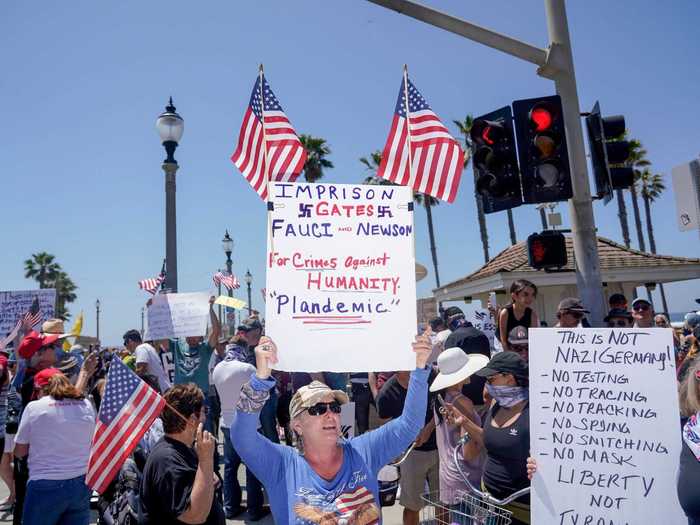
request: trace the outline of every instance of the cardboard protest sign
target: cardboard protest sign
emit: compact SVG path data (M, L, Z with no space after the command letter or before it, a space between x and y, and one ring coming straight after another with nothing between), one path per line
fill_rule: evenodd
M181 338L189 336L205 336L209 315L209 295L205 293L174 293L172 294L161 294L155 295L148 309L147 316L148 326L146 338L155 340Z
M417 330L413 230L412 194L410 188L398 186L274 183L270 187L272 207L268 245L266 293L266 332L280 347L280 360L276 368L287 371L329 371L406 370L415 368L415 358L410 347Z
M40 309L42 314L42 322L55 316L56 289L40 289L38 290L10 291L0 291L0 339L13 329L17 322L31 307L35 297L38 297Z
M529 332L530 360L530 430L531 452L539 467L532 483L532 523L631 525L653 523L686 523L676 495L676 480L681 443L673 341L670 329L552 329L533 329Z

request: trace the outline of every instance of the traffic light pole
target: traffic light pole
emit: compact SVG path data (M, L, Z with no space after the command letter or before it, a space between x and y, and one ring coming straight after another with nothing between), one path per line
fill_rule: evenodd
M537 70L538 75L553 80L562 102L572 181L573 197L569 202L577 281L580 297L591 313L590 320L593 326L601 326L604 315L604 300L597 247L596 231L587 168L580 115L580 110L564 0L545 0L545 6L550 44L546 50L479 26L409 0L367 0L373 3L459 35L539 66Z

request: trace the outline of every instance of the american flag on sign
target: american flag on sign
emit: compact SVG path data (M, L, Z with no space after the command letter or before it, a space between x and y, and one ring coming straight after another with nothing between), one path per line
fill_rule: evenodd
M231 290L240 288L240 283L238 279L235 275L221 272L220 270L213 275L212 279L215 285L222 285L230 291Z
M144 279L138 282L139 288L144 290L152 295L155 295L158 289L166 277L162 274L155 278Z
M267 178L271 181L294 181L302 170L306 160L306 152L295 131L263 75L260 73L255 83L239 134L238 146L230 159L264 201L267 197Z
M378 170L378 176L400 185L412 187L416 191L449 202L454 202L463 169L464 155L459 144L451 135L410 80L405 74L400 90L390 133L383 151L381 164ZM408 120L406 113L406 92L408 96Z
M108 372L104 395L98 416L95 432L93 436L85 484L99 493L103 492L117 473L128 456L165 406L165 400L135 374L119 359L113 359Z

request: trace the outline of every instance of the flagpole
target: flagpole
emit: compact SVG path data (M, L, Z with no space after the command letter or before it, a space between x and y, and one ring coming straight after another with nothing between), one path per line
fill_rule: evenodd
M409 180L409 186L411 189L411 198L413 203L413 192L412 175L413 177L412 162L411 137L410 126L408 91L408 85L407 64L404 64L403 72L404 88L404 97L406 117L407 136L408 156ZM415 263L415 212L413 215L414 229L414 233L412 237L412 244L414 259Z
M266 130L264 117L265 119L264 82L264 70L262 62L259 66L259 79L261 103L261 118L263 138L263 148L265 164L264 174L265 180L267 198L269 203L270 195L269 180L270 182L269 172L270 168L268 156ZM272 211L268 208L267 219L267 228L270 241L270 252L274 252L274 245L272 227Z

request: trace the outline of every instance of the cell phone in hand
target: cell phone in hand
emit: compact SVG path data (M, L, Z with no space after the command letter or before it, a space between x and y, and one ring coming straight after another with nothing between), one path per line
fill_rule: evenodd
M445 408L445 402L443 397L441 394L437 394L437 396L436 397L441 407Z

